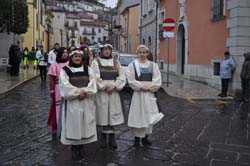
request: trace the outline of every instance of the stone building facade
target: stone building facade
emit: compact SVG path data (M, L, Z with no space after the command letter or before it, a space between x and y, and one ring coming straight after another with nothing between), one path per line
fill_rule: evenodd
M235 60L236 64L236 70L234 73L234 77L231 81L230 88L231 93L236 93L240 88L240 73L242 64L244 59L242 53L250 51L250 0L212 0L202 1L196 0L191 2L186 0L181 0L173 2L170 0L160 0L160 11L165 11L165 18L169 17L174 19L176 22L176 27L174 31L175 37L170 40L171 44L170 49L170 71L175 74L179 75L192 80L203 82L219 89L220 89L221 83L219 73L220 64L224 56L224 51L229 51ZM164 69L162 70L167 71L167 40L160 37L160 61L163 62Z

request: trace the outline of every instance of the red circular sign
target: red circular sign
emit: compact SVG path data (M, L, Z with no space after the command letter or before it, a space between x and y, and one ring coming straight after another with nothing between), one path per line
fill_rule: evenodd
M163 27L165 31L172 31L175 27L175 21L171 18L167 18L165 19L164 19L163 23Z

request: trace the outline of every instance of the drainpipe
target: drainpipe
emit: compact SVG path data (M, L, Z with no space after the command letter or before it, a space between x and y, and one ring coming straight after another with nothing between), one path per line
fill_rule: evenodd
M126 34L127 32L127 46L126 50L128 50L125 52L129 53L129 42L130 44L129 35L129 24L130 26L129 21L129 8L128 11L127 23L126 28L127 26Z
M141 8L140 13L140 45L142 42L142 0L141 0L140 5Z
M156 27L155 32L155 61L157 64L157 58L158 60L157 54L157 50L158 42L157 44L158 40L157 41L158 37L157 39L158 35L158 12L159 4L159 0L154 1L156 2L156 6L155 17L156 24L155 22L156 26L155 29Z

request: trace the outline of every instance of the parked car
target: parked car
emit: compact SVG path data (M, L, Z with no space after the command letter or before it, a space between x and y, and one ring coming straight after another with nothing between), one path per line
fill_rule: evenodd
M119 52L116 50L112 50L112 54L113 58L118 59L119 59Z
M119 59L121 66L123 66L126 70L127 68L127 67L131 62L137 58L137 55L133 54L129 54L121 53L119 55Z
M122 69L126 74L128 66L132 61L134 61L136 58L137 60L137 55L133 54L129 54L121 53L119 55L119 61L122 67ZM127 82L124 88L125 91L131 91L133 90L129 87L128 82Z

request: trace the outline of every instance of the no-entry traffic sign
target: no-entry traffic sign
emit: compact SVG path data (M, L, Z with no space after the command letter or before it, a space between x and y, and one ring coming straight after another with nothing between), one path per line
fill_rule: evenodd
M175 21L171 18L167 18L165 19L164 19L163 23L163 27L165 31L172 31L175 27Z

